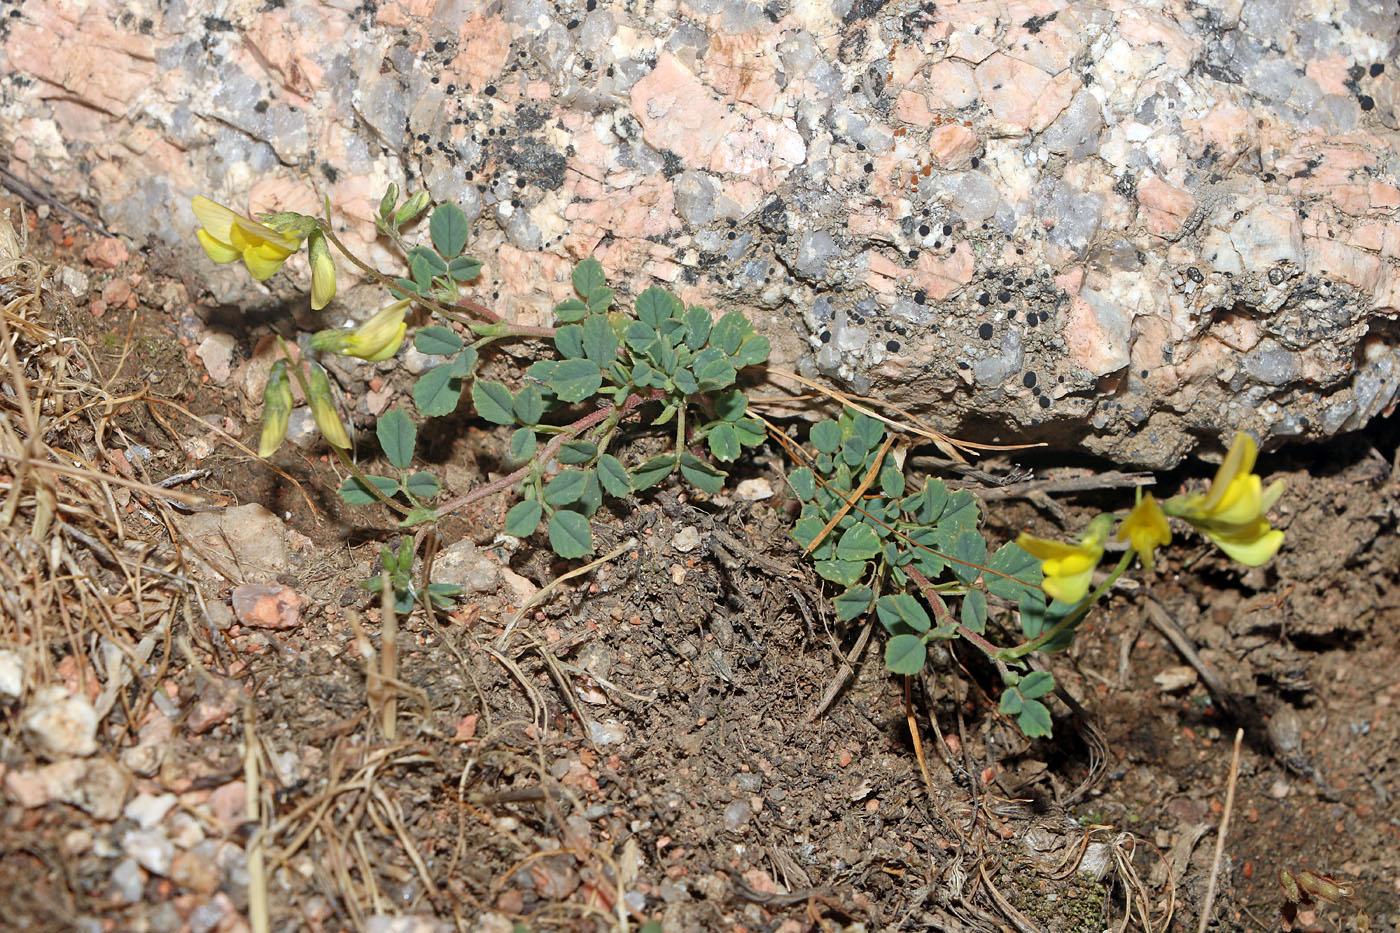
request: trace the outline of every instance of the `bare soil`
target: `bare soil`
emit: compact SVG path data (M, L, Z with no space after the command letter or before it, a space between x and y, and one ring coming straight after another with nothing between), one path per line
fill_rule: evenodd
M514 574L431 620L420 611L399 622L397 689L371 682L367 664L385 649L378 599L356 586L400 532L386 511L343 507L333 492L341 477L322 456L289 449L274 459L283 476L209 430L255 435L237 377L215 386L193 350L214 329L232 333L245 360L267 327L203 304L197 280L144 252L109 270L82 258L95 237L78 222L28 213L33 254L90 277L86 295L55 306L53 326L86 342L109 394L130 400L110 413L104 450L150 449L141 467L152 480L198 468L208 472L190 488L219 508L261 503L290 530L292 560L279 579L301 598L296 626L275 631L248 625L225 610L170 628L99 729L99 756L127 765L159 709L157 688L179 709L155 769L132 775L125 800L174 794L179 802L153 831L174 841L182 871L137 868L138 897L116 872L133 851L133 816L104 820L66 802L26 808L7 793L0 831L4 925L24 930L238 930L249 922L249 876L265 876L272 930L545 929L784 930L1195 930L1212 866L1236 728L1245 730L1234 804L1214 906L1214 929L1278 929L1285 902L1277 872L1310 870L1355 883L1353 898L1303 909L1293 929L1395 930L1400 903L1400 625L1397 418L1326 445L1265 453L1260 469L1289 483L1276 515L1289 540L1270 567L1243 573L1195 542L1177 548L1153 580L1120 588L1069 651L1048 661L1071 702L1055 701L1055 739L1029 742L996 713L996 677L959 648L910 685L883 672L878 635L857 653L863 626L839 626L825 607L821 584L787 536L781 458L759 458L735 478L766 478L778 495L762 501L691 501L664 489L614 513L599 551L636 539L617 559L564 583L512 625L523 598L568 571L534 543L513 551L496 540L506 502L488 501L439 528L441 549L467 538ZM504 438L463 416L430 449L454 493L491 478ZM990 536L1071 530L1120 492L995 504ZM41 766L19 729L22 704L0 706L0 777ZM127 512L132 536L168 547L190 545L147 499ZM1063 456L988 462L989 471L1036 464L1039 476L1069 476L1106 465ZM85 663L94 641L48 633L49 670ZM248 737L258 751L260 817L243 820ZM1170 627L1224 687L1214 693L1163 632ZM1210 476L1200 465L1159 478L1162 496ZM132 295L94 317L93 303L118 279ZM855 673L820 715L814 715L849 655ZM202 580L205 600L227 606L231 581ZM398 696L393 739L383 726L384 691ZM30 639L59 620L11 620ZM178 402L198 421L148 399Z

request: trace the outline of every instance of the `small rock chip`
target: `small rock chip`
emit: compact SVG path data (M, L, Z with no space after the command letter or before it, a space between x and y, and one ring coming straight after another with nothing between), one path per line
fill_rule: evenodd
M102 289L101 298L109 307L118 307L126 304L132 295L131 286L123 279L118 278L107 283Z
M1175 666L1164 669L1154 677L1154 681L1162 692L1173 693L1185 689L1195 684L1199 678L1195 669L1189 666Z
M121 241L116 238L102 238L89 245L83 252L83 259L97 268L112 269L129 260L130 254Z
M14 699L18 699L23 693L25 681L25 667L22 656L17 652L12 650L0 650L0 695Z
M22 715L21 724L28 744L38 753L51 759L89 756L98 750L95 738L98 723L97 714L90 701L84 696L72 694L62 686L52 685L40 689Z
M175 851L174 845L164 834L157 831L135 830L126 833L122 838L121 846L124 853L149 871L157 875L166 876L170 870Z
M445 922L429 916L400 916L379 914L367 918L365 925L366 933L449 933L456 928Z
M5 775L4 790L7 797L22 807L33 808L57 801L78 806L98 820L113 821L120 815L127 788L127 775L115 764L100 758L90 760L70 759L28 771L10 771Z
M238 708L245 692L242 684L238 680L219 678L210 678L200 689L197 701L186 721L186 726L192 733L201 734L228 720Z
M234 613L242 624L255 628L283 630L294 628L299 624L300 596L289 586L273 584L245 584L234 587L231 600Z
M176 795L167 793L162 795L140 794L131 800L123 810L123 815L134 822L143 830L149 830L161 821L177 802Z
M700 534L694 526L684 526L673 536L672 543L673 548L682 553L689 553L700 545Z
M737 831L747 825L751 816L751 809L747 801L737 800L728 805L724 812L724 822L726 830Z
M589 721L589 728L590 737L595 744L602 746L622 743L626 737L625 727L616 722L609 722Z
M222 385L226 383L231 375L233 358L236 342L232 334L216 333L205 338L196 349L196 354L204 364L210 378L215 384Z
M144 885L144 878L139 864L133 858L126 858L113 871L110 878L115 898L124 904L133 904L141 901Z
M771 484L766 479L754 478L741 481L737 486L734 493L735 497L742 501L758 501L771 498L774 494Z

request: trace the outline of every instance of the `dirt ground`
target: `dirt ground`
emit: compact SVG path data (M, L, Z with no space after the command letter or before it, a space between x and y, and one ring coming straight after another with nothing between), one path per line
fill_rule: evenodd
M0 697L0 887L5 927L29 930L244 930L266 908L272 930L552 930L776 931L1196 929L1210 875L1237 727L1245 730L1233 807L1214 903L1215 930L1278 930L1285 901L1277 873L1310 870L1354 883L1353 897L1303 908L1292 929L1394 930L1400 921L1400 614L1396 416L1328 445L1264 453L1260 471L1289 485L1274 517L1289 539L1272 565L1243 573L1197 542L1174 548L1150 586L1122 585L1069 651L1048 660L1068 699L1055 701L1055 739L1029 742L996 713L996 676L960 646L911 686L883 671L878 636L856 653L863 627L835 623L816 577L784 532L791 509L778 453L763 453L734 477L767 480L772 499L689 501L664 488L613 514L599 552L630 543L615 560L539 592L570 569L530 543L514 551L496 538L507 502L490 499L439 528L439 556L470 568L473 591L451 612L400 619L394 682L379 677L394 646L375 597L356 586L399 533L387 511L346 508L332 492L341 479L320 452L285 448L269 467L229 441L256 437L242 380L273 315L210 307L196 277L145 251L125 256L59 210L40 217L5 198L35 257L54 265L41 323L83 346L60 351L91 365L89 399L44 442L81 449L96 470L141 484L200 469L177 488L200 498L183 511L137 485L117 486L102 521L146 556L113 568L69 535L73 574L114 597L112 613L22 613L3 601L0 645L34 659L23 697ZM110 701L79 774L36 746L21 721L46 682ZM991 506L990 538L1077 528L1096 506L1120 507L1125 491L1002 499ZM462 416L429 449L453 494L491 478L506 437ZM1023 456L984 464L993 473L1019 466L1051 480L1106 467L1084 458ZM232 338L231 376L218 385L197 350L219 330ZM131 597L131 567L152 565L158 552L176 568ZM1211 475L1198 463L1158 480L1163 497ZM256 576L271 604L230 603L230 590ZM849 654L856 663L849 685L815 715ZM20 424L13 382L5 384L5 416ZM24 539L27 505L0 537ZM1183 652L1218 681L1213 691ZM110 684L125 655L127 683Z

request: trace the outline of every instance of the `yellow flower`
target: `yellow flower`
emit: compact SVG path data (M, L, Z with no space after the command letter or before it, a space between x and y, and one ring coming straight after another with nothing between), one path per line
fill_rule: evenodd
M1077 545L1039 538L1023 533L1017 538L1017 544L1041 562L1043 577L1042 588L1048 596L1066 603L1078 603L1088 593L1093 572L1102 557L1105 541L1113 519L1109 514L1094 518Z
M207 255L217 263L227 263L242 259L255 280L262 281L274 274L299 247L299 240L282 234L271 227L241 215L204 197L197 196L191 200L191 206L202 227L197 236Z
M1116 537L1120 541L1129 541L1132 547L1139 555L1145 569L1151 572L1154 566L1154 550L1159 546L1169 545L1171 541L1171 530L1164 513L1151 493L1145 493L1121 524Z
M332 300L336 292L335 265L324 235L321 231L316 230L311 233L308 243L308 249L312 277L311 306L313 310L321 310Z
M289 417L293 404L292 392L284 360L278 360L271 367L263 398L264 402L262 430L258 455L265 459L276 451L285 438L288 429Z
M324 439L332 446L344 450L350 449L351 444L343 424L337 412L326 371L323 367L313 363L310 368L308 384L308 402L315 422Z
M1252 472L1257 455L1257 447L1253 437L1243 432L1238 432L1209 489L1204 492L1175 497L1164 504L1168 513L1184 519L1222 548L1230 558L1248 566L1260 566L1272 558L1284 541L1284 533L1271 527L1265 515L1284 492L1284 484L1279 480L1264 490L1261 478Z
M354 330L336 329L322 330L311 337L311 345L313 349L357 357L372 362L382 361L392 356L398 351L406 332L405 316L411 300L402 300L384 308Z

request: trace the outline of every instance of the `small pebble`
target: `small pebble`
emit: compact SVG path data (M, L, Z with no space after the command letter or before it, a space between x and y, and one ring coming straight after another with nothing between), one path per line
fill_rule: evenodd
M31 703L21 717L21 724L27 741L35 751L52 759L89 756L97 751L96 734L98 724L97 715L90 701L84 696L71 694L62 686L52 685L37 690Z
M614 722L608 722L590 721L589 726L590 737L596 745L609 745L622 743L626 737L626 730L621 724Z
M25 678L25 668L22 657L14 650L1 650L0 655L0 695L15 699L19 698L23 693Z
M700 534L694 526L685 526L676 533L671 541L674 549L682 553L689 553L700 545Z
M742 501L761 501L772 497L774 493L771 485L766 479L758 478L743 480L737 486L734 494L736 498Z
M177 799L175 794L158 795L140 794L129 802L123 810L123 816L133 821L143 830L149 830L163 819L168 812L176 805Z
M123 903L130 904L141 901L144 884L144 878L140 867L134 859L126 858L112 872L110 878L113 888L114 896Z
M136 830L127 833L122 839L121 846L126 855L135 860L143 867L155 874L163 876L168 874L175 852L173 843L161 833L153 831Z
M748 824L751 816L751 809L747 801L737 800L728 805L724 812L724 820L725 828L731 831L737 831Z

